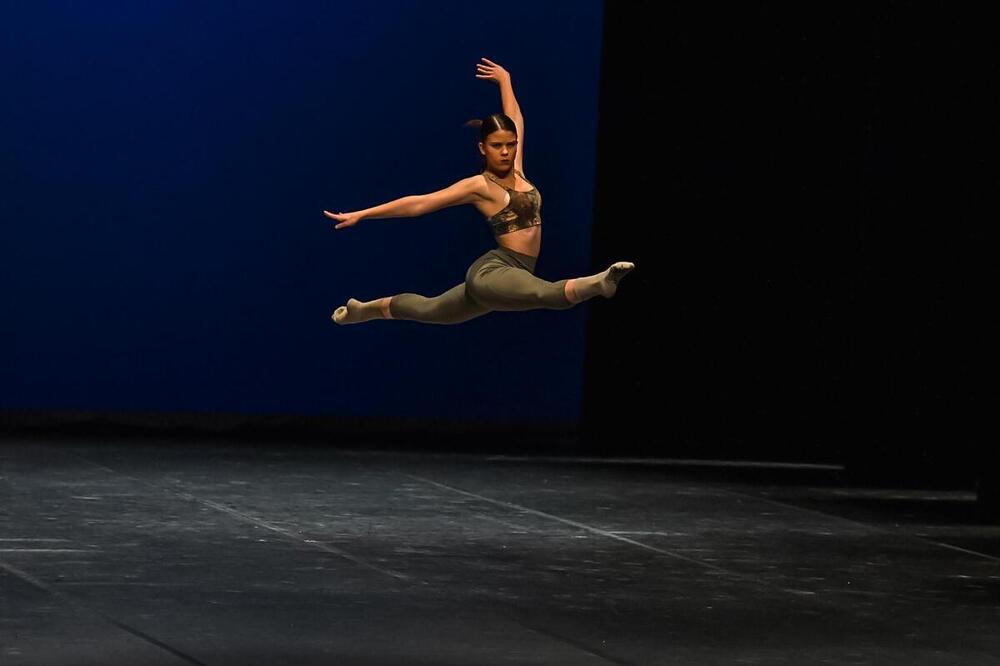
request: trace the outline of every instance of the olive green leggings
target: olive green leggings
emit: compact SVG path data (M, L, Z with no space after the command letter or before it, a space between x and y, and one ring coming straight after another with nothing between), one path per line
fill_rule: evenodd
M566 280L549 282L533 276L536 258L500 247L486 253L470 266L464 282L435 297L427 297L410 293L404 293L393 296L390 302L390 315L395 319L441 324L454 324L463 322L492 311L519 311L537 309L567 309L574 305L565 295Z

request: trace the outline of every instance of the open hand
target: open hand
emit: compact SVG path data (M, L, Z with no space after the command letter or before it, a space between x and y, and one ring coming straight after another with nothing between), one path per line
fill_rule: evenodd
M352 226L358 223L362 218L360 214L356 212L346 213L334 213L324 210L323 214L339 223L333 228L338 229Z
M476 78L483 80L491 80L498 84L505 80L509 81L510 75L508 71L501 66L485 58L481 58L483 63L477 63L477 73Z

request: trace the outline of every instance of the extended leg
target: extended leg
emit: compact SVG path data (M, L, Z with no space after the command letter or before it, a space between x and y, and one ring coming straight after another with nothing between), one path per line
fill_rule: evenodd
M566 297L565 285L566 281L551 282L538 278L525 269L497 263L487 263L475 271L470 271L466 284L468 292L476 302L492 310L503 311L520 311L536 309L566 309L575 304Z
M435 324L457 324L485 314L491 310L473 301L467 294L465 283L452 288L437 297L429 298L417 294L405 293L393 297L389 306L392 318Z
M375 319L396 319L438 324L457 324L489 312L467 296L464 284L460 284L433 298L411 293L404 293L367 302L350 299L346 306L342 306L336 310L332 318L337 324L347 324L358 323Z
M535 276L527 270L494 262L485 262L469 271L466 284L470 295L479 303L492 310L515 311L537 309L567 309L580 302L599 295L609 298L615 295L619 280L635 267L631 262L618 262L601 273L585 277L549 282Z

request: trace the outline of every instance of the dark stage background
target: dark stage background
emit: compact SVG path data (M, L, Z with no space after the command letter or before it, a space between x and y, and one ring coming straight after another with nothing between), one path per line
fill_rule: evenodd
M3 30L4 131L3 362L1 401L7 426L116 423L317 432L325 442L345 441L332 427L351 423L350 437L391 429L431 446L453 434L470 449L546 445L586 453L845 463L856 478L995 487L993 315L997 61L986 17L942 3L879 2L860 6L759 3L706 8L699 3L534 3L497 10L454 3L429 12L423 3L381 3L370 10L316 2L285 9L121 9L9 3ZM495 88L472 78L472 65L483 54L510 68L527 119L526 170L545 195L545 245L539 272L550 279L596 270L619 258L638 263L616 299L567 311L495 315L455 328L392 324L336 329L325 318L345 297L446 288L490 242L484 226L471 210L446 211L422 220L382 220L334 237L318 210L358 207L441 186L476 168L471 138L458 125L499 107Z
M615 303L597 304L589 320L584 431L592 448L710 458L719 456L845 462L857 478L906 483L973 483L995 473L995 261L996 93L997 60L984 16L943 3L882 2L853 7L758 3L720 10L693 3L668 5L661 21L650 21L653 3L609 7L605 27L594 264L627 255L643 269Z
M4 304L0 407L9 410L61 410L75 413L285 415L307 418L477 422L523 421L565 428L580 421L585 311L490 315L460 327L424 327L413 322L337 328L328 316L350 296L365 300L400 292L437 294L463 281L467 267L494 244L487 224L470 205L415 219L371 220L336 234L322 210L357 210L403 196L438 190L479 171L478 132L462 125L501 109L498 86L474 77L482 55L510 69L527 119L525 172L544 192L546 248L537 270L552 279L587 271L591 240L602 7L597 1L531 3L531 21L517 20L529 5L513 5L499 13L461 2L312 2L131 3L6 2L0 27L4 188L1 298Z

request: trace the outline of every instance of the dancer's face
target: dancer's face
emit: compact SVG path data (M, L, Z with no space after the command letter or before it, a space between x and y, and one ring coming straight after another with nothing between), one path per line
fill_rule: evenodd
M492 172L507 173L513 166L517 150L517 137L514 132L507 130L497 130L488 135L485 143L480 143L479 148L486 160L486 168Z

